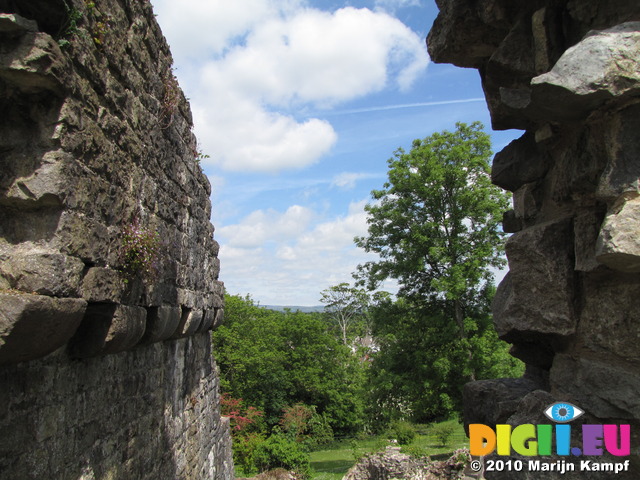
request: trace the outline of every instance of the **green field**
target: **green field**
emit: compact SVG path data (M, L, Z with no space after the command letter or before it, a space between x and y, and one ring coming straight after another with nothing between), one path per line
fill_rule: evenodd
M356 455L360 457L383 448L390 443L386 438L378 436L364 439L347 439L333 443L324 449L311 452L311 465L314 472L313 480L341 480L346 473L356 462ZM461 425L456 422L450 421L445 423L454 424L454 430L446 446L442 447L432 432L432 426L420 425L415 427L419 434L411 444L411 449L419 449L427 455L432 456L445 456L459 448L468 447L468 440Z

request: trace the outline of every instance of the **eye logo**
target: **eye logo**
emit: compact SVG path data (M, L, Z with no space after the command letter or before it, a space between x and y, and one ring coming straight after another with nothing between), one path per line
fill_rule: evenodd
M550 419L558 423L567 423L581 416L585 412L576 406L566 402L559 402L549 406L543 413Z

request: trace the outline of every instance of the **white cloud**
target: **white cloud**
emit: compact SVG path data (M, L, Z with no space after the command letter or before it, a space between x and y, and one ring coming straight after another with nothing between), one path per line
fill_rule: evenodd
M184 0L180 1L166 0L151 0L165 35L170 40L172 52L175 56L185 60L189 59L194 60L202 59L206 55L220 55L226 50L231 42L241 39L266 17L280 14L300 8L301 2L296 0Z
M328 287L344 281L352 281L351 274L358 264L376 258L353 245L353 237L367 234L366 213L364 209L366 201L351 203L347 214L331 220L318 223L309 221L316 216L312 212L301 207L282 213L274 211L256 211L237 224L220 229L222 244L220 255L226 286L231 293L245 294L249 292L263 303L318 305L319 292ZM243 235L260 235L268 240L261 243L259 247L249 242L242 242ZM269 234L263 230L256 230L256 226L269 227Z
M359 97L384 88L391 79L400 87L407 86L427 64L426 51L421 39L400 21L384 13L346 7L331 13L313 9L300 10L290 17L273 18L258 25L247 38L246 44L232 49L222 62L222 71L232 79L238 89L249 95L260 93L262 99L273 105L285 106L294 101L330 104Z
M337 140L337 136L333 128L328 122L317 119L311 119L304 122L297 122L292 117L266 110L257 103L251 103L239 98L235 103L237 110L231 109L234 95L229 95L227 99L211 103L208 108L194 107L194 116L197 127L195 132L202 140L207 152L212 152L211 158L202 162L216 164L226 170L238 171L275 172L286 169L301 168L314 163L331 149Z
M272 172L308 166L326 155L337 141L337 135L328 120L297 118L289 112L308 105L325 108L388 88L407 89L429 63L423 40L399 20L384 12L348 7L331 12L305 7L302 1L248 0L232 2L196 0L177 2L155 0L161 23L179 63L186 64L185 86L191 99L197 133L204 150L212 157L208 162L228 170ZM177 73L182 82L181 70Z
M394 11L399 8L414 6L420 6L420 0L375 0L374 4L376 8L381 9L387 11Z
M270 242L281 242L296 237L304 232L315 214L310 209L295 205L288 208L286 212L282 214L272 209L255 211L248 215L238 224L223 227L217 230L217 234L220 238L224 238L226 243L235 248L245 248L254 249L265 245Z
M378 178L384 178L384 176L380 174L347 172L343 172L334 176L334 177L331 183L332 186L347 190L355 188L356 184L359 180L365 179Z

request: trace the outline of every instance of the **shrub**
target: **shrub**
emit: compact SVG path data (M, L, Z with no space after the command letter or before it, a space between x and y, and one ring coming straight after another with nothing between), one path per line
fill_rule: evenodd
M422 447L415 445L406 445L408 446L403 446L401 451L406 454L417 459L428 458L428 453L426 449Z
M447 422L445 423L441 423L434 426L431 431L432 434L438 442L440 446L444 447L448 445L450 438L454 432L456 427L453 423Z
M265 471L280 468L291 471L295 471L300 477L306 479L310 477L311 470L309 453L304 450L301 444L290 440L281 434L273 434L255 448L253 455L256 465L259 471Z
M411 443L414 439L416 435L416 432L414 428L409 422L403 421L396 421L391 424L389 428L389 436L396 439L400 445L407 445Z
M324 414L321 415L316 412L316 407L299 403L285 408L279 424L287 438L306 445L313 448L319 445L330 443L334 438L333 431L330 425L328 417Z
M305 443L313 448L322 445L326 445L330 443L334 440L334 434L328 418L325 414L322 415L315 413L309 421L309 436Z
M256 433L247 433L243 435L233 435L233 458L235 466L241 468L245 475L259 473L256 464L255 453L258 446L262 444L265 440L264 434Z
M287 436L297 442L302 442L308 430L308 424L315 412L315 408L299 403L283 409L283 416L281 417L280 424Z
M226 393L223 393L220 400L221 412L223 416L229 417L232 433L237 434L244 434L250 431L262 431L262 426L261 417L263 417L263 412L252 406L245 407L243 400L235 398Z

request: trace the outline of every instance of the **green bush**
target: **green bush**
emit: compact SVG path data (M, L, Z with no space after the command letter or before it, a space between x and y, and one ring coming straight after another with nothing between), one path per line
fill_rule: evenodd
M456 426L450 422L445 423L441 423L434 426L431 430L432 434L438 442L440 446L444 447L448 445L449 441L455 430Z
M416 436L416 432L413 426L409 422L403 421L396 421L391 424L389 428L389 436L397 440L400 445L407 445L411 443Z
M315 448L322 445L330 444L334 439L334 434L328 418L325 414L322 415L314 413L308 424L309 430L309 435L305 443L311 448Z
M274 434L258 445L253 452L253 457L258 470L262 472L279 468L284 468L285 470L294 471L302 478L306 479L310 477L311 471L309 453L304 450L301 444L288 439L283 434Z
M428 457L428 453L426 449L415 445L406 445L408 446L403 446L401 451L406 454L412 457L419 459L423 458Z
M264 435L257 433L250 433L242 435L234 435L233 442L233 456L235 466L241 468L244 474L248 475L258 473L255 458L255 452L258 446L264 443L265 439Z

